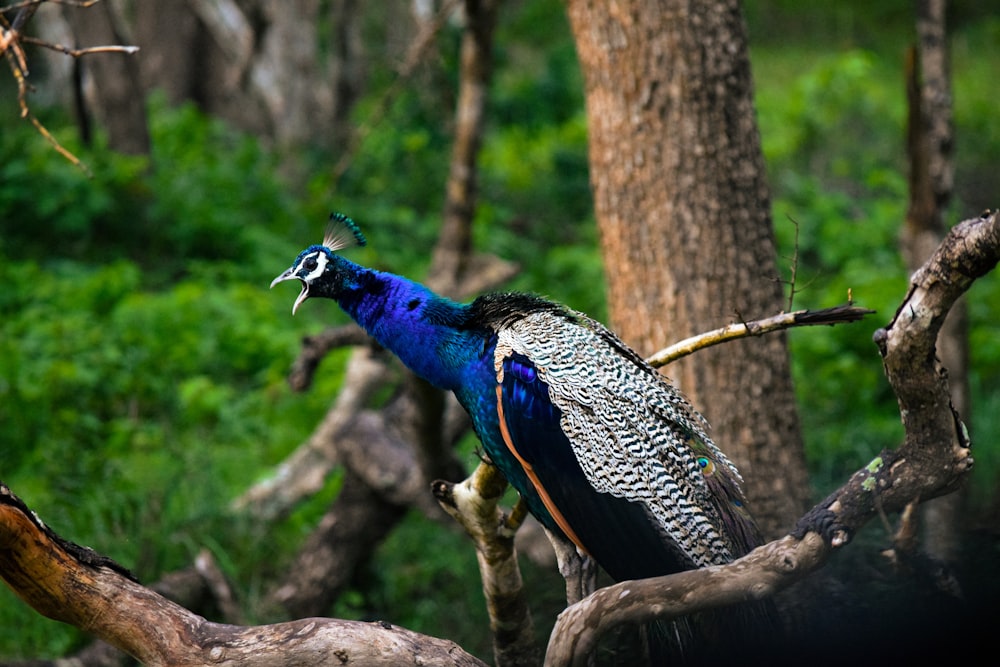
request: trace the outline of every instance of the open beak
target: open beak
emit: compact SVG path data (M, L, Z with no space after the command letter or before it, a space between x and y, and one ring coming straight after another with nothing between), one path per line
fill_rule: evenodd
M302 287L301 291L294 303L292 309L293 316L295 314L298 308L308 297L308 285L305 281L301 281ZM283 273L275 278L270 284L270 288L273 288L278 283L299 278L295 275L292 267L287 270Z

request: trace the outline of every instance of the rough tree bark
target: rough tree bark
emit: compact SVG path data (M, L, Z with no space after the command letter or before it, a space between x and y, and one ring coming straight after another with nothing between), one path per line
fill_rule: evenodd
M777 274L768 189L755 116L746 30L737 0L692 3L680 0L633 0L619 3L567 0L569 15L585 80L592 183L606 269L612 326L634 347L648 355L663 345L718 326L721 321L754 319L779 313L785 306ZM735 461L745 478L752 511L767 536L780 535L807 505L808 484L785 339L781 334L727 344L671 366L665 370L712 424L712 436Z
M486 101L493 68L492 48L499 2L495 0L466 0L465 5L466 24L461 46L460 86L456 114L456 130L447 188L442 228L433 257L433 268L428 278L428 283L433 289L452 294L467 272L472 252L471 231L475 210L477 187L477 163L485 123Z
M230 624L242 623L242 612L235 600L228 582L209 551L202 550L191 565L184 569L168 573L148 587L155 593L197 614L216 617ZM98 639L70 655L49 660L31 659L20 661L0 661L0 667L55 667L71 664L81 667L124 667L135 663L133 659L117 647Z

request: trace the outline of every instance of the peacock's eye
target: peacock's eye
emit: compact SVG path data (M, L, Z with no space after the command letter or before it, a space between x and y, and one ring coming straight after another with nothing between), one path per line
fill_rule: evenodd
M306 270L311 271L317 268L318 263L315 256L309 256L304 260L303 265Z

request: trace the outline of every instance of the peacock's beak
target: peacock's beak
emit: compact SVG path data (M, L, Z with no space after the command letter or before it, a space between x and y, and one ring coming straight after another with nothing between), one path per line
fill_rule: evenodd
M298 308L308 297L308 284L296 276L294 272L294 267L293 266L278 276L271 282L270 287L272 288L278 283L290 280L297 279L301 281L302 287L301 291L293 304L292 313L295 314Z

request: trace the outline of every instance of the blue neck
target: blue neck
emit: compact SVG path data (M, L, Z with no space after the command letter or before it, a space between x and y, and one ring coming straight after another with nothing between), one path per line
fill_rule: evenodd
M465 328L469 307L434 293L425 286L400 276L363 267L336 255L335 280L326 283L316 295L330 297L380 344L397 356L412 371L434 385L447 390L455 390L461 387L461 374L473 357L482 351L482 345L472 345L472 339L483 337L483 332Z

